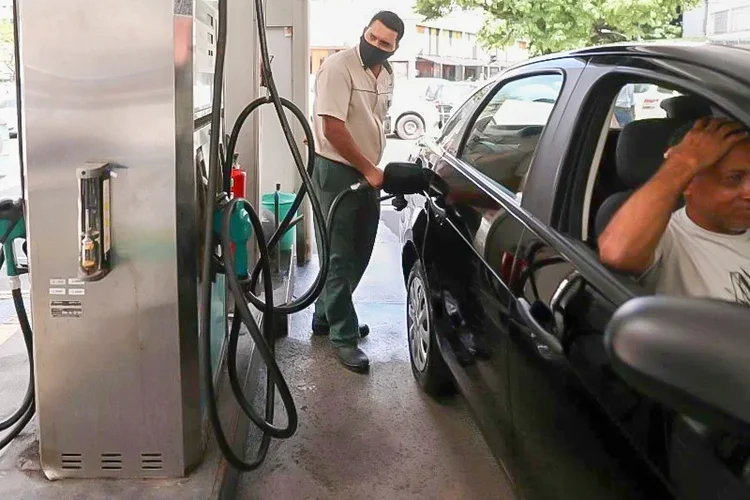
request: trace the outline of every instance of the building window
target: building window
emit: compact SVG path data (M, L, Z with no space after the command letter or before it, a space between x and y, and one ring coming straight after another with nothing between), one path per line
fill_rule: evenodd
M519 41L518 43L518 47L523 50L526 50L528 46L527 42L525 41Z
M440 30L435 28L429 28L429 55L439 55L439 46Z
M731 18L732 31L743 31L750 30L750 6L746 6L738 8L732 10L731 14L732 20Z
M425 32L425 27L423 26L417 25L416 28L416 33L419 34L424 34Z
M722 34L728 32L728 26L729 10L718 12L713 14L713 34Z

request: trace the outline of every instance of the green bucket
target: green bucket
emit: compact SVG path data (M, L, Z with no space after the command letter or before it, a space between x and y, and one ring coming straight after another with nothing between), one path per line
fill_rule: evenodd
M284 218L285 218L292 206L296 196L294 193L288 193L278 192L279 202L279 225ZM279 242L280 248L282 250L291 250L296 237L296 227L292 227L286 231ZM273 215L274 213L274 199L275 193L262 194L262 206L266 209Z

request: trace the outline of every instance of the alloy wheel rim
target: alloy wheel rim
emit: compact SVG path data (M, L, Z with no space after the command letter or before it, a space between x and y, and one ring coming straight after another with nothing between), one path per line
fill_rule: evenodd
M412 282L409 293L409 300L408 304L409 312L409 339L412 362L417 370L422 372L426 369L429 349L430 327L430 321L425 288L421 278L415 277Z

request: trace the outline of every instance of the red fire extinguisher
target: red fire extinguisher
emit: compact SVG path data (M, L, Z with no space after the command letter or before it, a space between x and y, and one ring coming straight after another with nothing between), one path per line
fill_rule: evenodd
M230 198L245 198L246 194L246 172L241 167L238 161L239 153L234 153L231 175L230 186Z
M230 187L230 198L245 198L246 194L246 172L241 167L238 161L239 153L234 153L231 172ZM235 244L231 242L230 250L233 255L235 254Z

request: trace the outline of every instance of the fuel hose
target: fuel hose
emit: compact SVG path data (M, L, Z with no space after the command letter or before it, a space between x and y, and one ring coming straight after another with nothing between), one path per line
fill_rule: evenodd
M328 213L324 213L311 181L315 158L314 136L306 115L290 101L280 96L273 77L266 33L264 0L254 0L263 76L269 95L254 100L241 111L232 127L222 160L219 153L223 80L227 32L227 0L218 0L219 22L216 45L208 170L207 174L202 249L200 294L201 370L207 393L209 419L218 445L227 462L238 471L250 471L259 467L265 458L272 438L289 438L297 431L298 415L292 395L275 358L275 316L299 312L311 305L322 292L329 269L330 241L330 228L337 210L346 197L370 187L366 180L353 185L335 197ZM249 201L241 198L228 199L231 164L241 129L251 114L267 103L273 105L302 183L290 209L267 242L258 213ZM227 345L227 369L232 393L243 412L262 432L260 446L254 458L248 462L233 451L222 429L217 408L209 336L212 274L217 268L225 273L234 302L234 312ZM320 268L312 285L296 299L284 304L274 304L270 254L291 225L305 195L309 195L314 224L320 236L318 257ZM260 416L244 393L237 371L237 354L241 324L246 327L266 368L265 414ZM250 275L238 275L232 247L232 219L239 211L247 215L258 247L259 258ZM385 169L383 189L393 195L416 193L427 189L428 179L421 168L402 164ZM302 127L308 148L306 165L296 142L285 110L289 110ZM275 396L277 389L287 416L286 426L274 426ZM263 313L262 329L254 319L250 304ZM221 258L215 258L216 232L221 248ZM258 296L256 288L260 279L263 286L263 296ZM217 191L221 177L221 192ZM217 210L220 215L217 229Z
M230 135L223 165L219 157L220 128L223 78L227 32L227 0L218 0L218 25L213 90L206 206L204 217L203 258L201 264L201 286L200 293L201 369L207 394L209 419L218 445L227 462L238 471L251 471L260 466L267 454L271 438L288 438L297 431L298 417L293 397L275 359L274 344L274 315L300 311L312 304L322 290L328 270L329 249L325 218L321 205L312 188L311 174L315 156L313 135L305 114L291 102L280 97L273 78L267 41L263 0L255 0L256 17L263 75L269 95L253 101L240 113ZM248 117L263 104L273 104L303 184L289 212L267 243L258 213L249 201L239 198L227 200L228 163L233 156L240 130ZM238 456L232 449L222 429L217 407L211 362L209 329L210 325L211 283L215 238L215 213L218 207L222 216L219 233L223 267L233 299L235 312L228 341L227 365L231 388L242 410L263 433L256 457L249 461ZM274 305L269 249L277 244L290 225L306 193L310 195L314 223L323 236L319 252L320 270L311 288L290 304ZM258 415L244 394L237 373L236 363L240 322L245 325L266 368L266 391L264 416ZM258 246L259 256L255 274L263 281L263 298L257 296L253 287L248 286L250 277L236 275L234 257L231 251L230 222L235 210L244 210L249 217ZM286 107L301 123L308 143L307 167L304 163L285 112ZM278 390L287 418L286 427L274 426L275 394ZM263 312L263 331L253 317L250 303ZM218 195L219 177L223 177L223 193Z
M29 380L26 392L20 405L14 413L0 422L0 432L9 431L0 441L0 451L9 445L23 430L33 417L35 412L34 366L33 361L33 334L23 300L21 291L20 280L18 276L11 276L12 297L15 311L20 324L29 362ZM25 220L21 219L10 226L9 230L0 240L0 248L4 245L7 235L14 226L19 223L23 224ZM0 249L0 269L6 262L6 257L4 252ZM17 265L13 267L18 272L26 272L26 269L20 269ZM12 255L8 259L15 259Z

